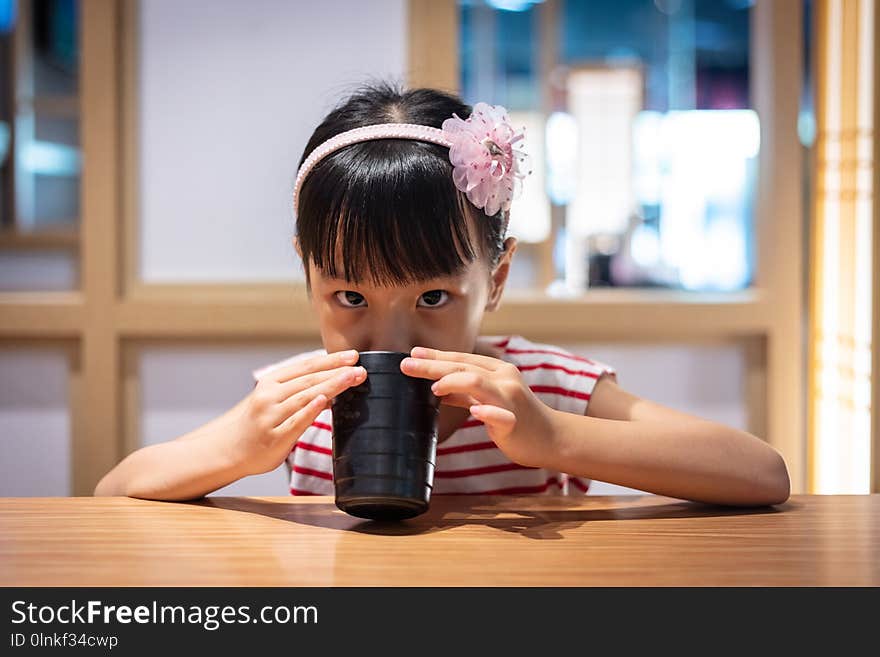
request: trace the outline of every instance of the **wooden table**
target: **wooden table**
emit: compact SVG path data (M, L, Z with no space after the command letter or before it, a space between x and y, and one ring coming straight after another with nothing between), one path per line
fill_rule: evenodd
M0 498L0 586L282 585L299 586L403 586L740 585L880 585L880 495L860 496L796 496L778 508L740 509L704 506L656 496L518 497L436 496L427 514L399 524L364 521L340 512L329 497L205 498L196 502L170 503L124 498Z

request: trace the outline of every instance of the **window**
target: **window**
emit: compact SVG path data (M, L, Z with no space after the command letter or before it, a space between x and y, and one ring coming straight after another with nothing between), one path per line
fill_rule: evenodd
M464 0L460 1L461 87L466 102L486 101L508 107L513 121L527 126L527 144L535 170L512 214L511 231L523 244L523 268L513 284L561 295L583 292L588 287L661 287L705 291L732 291L750 286L753 269L753 197L760 138L759 122L749 97L749 0Z
M0 290L33 290L70 289L77 285L77 260L81 159L79 136L79 74L78 3L73 0L0 0Z

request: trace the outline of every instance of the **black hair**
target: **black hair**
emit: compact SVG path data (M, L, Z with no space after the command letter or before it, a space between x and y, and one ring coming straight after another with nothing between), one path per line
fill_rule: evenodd
M296 231L309 286L309 260L324 274L358 284L369 278L374 284L384 286L431 279L457 273L483 254L494 268L503 250L508 217L504 210L490 217L470 203L454 185L448 147L409 139L379 139L353 144L324 157L303 180L299 193ZM456 96L430 88L405 89L388 82L375 82L364 85L330 112L315 130L305 148L300 164L324 141L344 131L373 124L399 122L441 127L444 120L455 114L465 120L473 109Z

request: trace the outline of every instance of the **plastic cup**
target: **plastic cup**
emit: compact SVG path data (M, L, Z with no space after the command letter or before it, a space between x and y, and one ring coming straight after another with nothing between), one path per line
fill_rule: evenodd
M425 512L429 507L436 457L439 399L431 390L432 380L411 377L401 372L400 363L409 354L389 351L367 351L360 353L359 364L367 370L367 377L363 383L336 396L332 402L333 438L333 468L336 506L350 515L377 520L399 520L414 517Z

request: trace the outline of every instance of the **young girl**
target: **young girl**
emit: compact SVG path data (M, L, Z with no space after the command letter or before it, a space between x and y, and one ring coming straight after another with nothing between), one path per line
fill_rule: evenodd
M307 143L295 185L296 249L303 261L310 301L319 321L324 348L257 370L255 389L223 415L187 435L133 452L101 480L94 494L173 500L198 498L244 476L272 471L286 461L291 474L290 493L333 495L330 399L365 380L366 372L356 365L359 351L382 350L409 352L400 369L407 375L429 379L441 401L434 493L584 494L593 479L678 498L728 505L782 504L790 496L786 463L772 447L750 434L643 400L619 387L613 368L550 345L535 344L520 336L478 336L483 314L498 308L516 248L516 239L505 235L511 200L527 170L526 158L518 151L520 135L511 127L504 109L479 103L472 109L456 97L431 89L401 90L381 83L363 88L326 117Z

